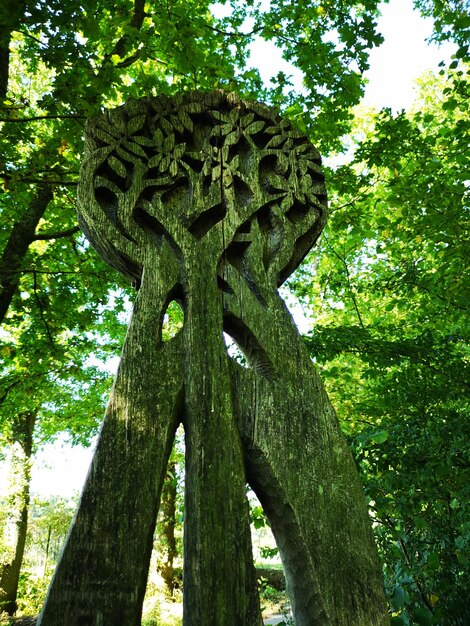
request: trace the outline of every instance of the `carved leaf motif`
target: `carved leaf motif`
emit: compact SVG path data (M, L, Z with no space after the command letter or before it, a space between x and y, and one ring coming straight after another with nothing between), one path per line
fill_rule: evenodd
M250 113L246 115L245 115L240 119L240 123L242 127L246 127L255 119L255 115L254 113Z
M142 128L145 123L146 119L146 115L139 115L129 120L127 124L127 133L129 134L133 134L135 133Z
M176 145L173 151L173 154L176 159L180 159L183 155L185 152L186 147L186 143L181 143Z
M213 137L218 137L222 136L222 126L215 126L211 131L210 136Z
M119 146L117 146L115 150L117 155L126 162L133 163L135 162L135 155L131 155L128 151Z
M184 110L179 112L179 118L184 128L185 128L191 132L193 132L193 130L194 126L192 121L188 114Z
M201 152L197 151L190 151L186 152L187 156L196 161L198 161L203 162L205 157L204 156ZM179 145L184 145L185 146L187 144L178 144L175 148L175 155L176 153L176 149L177 149Z
M308 169L316 175L323 180L324 178L321 167L317 162L310 160L307 161Z
M170 165L171 161L171 157L167 156L162 159L162 160L159 167L160 172L163 172L167 170Z
M137 135L132 136L132 140L140 145L149 147L153 147L154 146L154 142L149 138L145 136Z
M111 156L108 157L108 163L112 170L121 177L124 178L126 177L127 173L126 167L124 165L120 160L116 158L111 155Z
M245 128L244 132L247 134L255 134L261 131L265 126L265 122L263 121L257 121L250 124Z
M240 138L240 130L237 129L226 136L225 142L224 142L226 146L232 145L237 144Z
M275 135L279 134L279 127L275 126L270 126L266 128L265 129L264 133L271 135Z
M127 133L127 124L122 110L118 109L116 109L113 116L112 117L112 122L116 127L123 135Z
M203 107L201 103L199 102L192 102L187 105L186 104L185 110L189 113L195 114L199 113L203 111Z
M172 176L176 176L178 172L178 165L176 161L174 160L172 160L170 164L170 175Z
M278 157L277 163L275 169L277 173L284 174L287 172L289 166L289 162L287 157L286 155L281 153Z
M104 123L103 123L95 125L95 129L100 128L111 135L117 139L121 138L122 134L119 130L110 124Z
M266 145L266 148L271 148L278 147L286 140L285 136L281 135L274 135L268 142Z
M307 173L308 165L307 161L303 159L299 161L298 165L300 174L303 176Z
M94 138L109 144L112 144L116 142L116 138L102 128L98 126L94 128L93 132L93 136Z
M148 162L148 167L151 168L158 167L161 162L163 157L161 153L154 155Z
M167 134L172 134L173 132L173 127L172 125L166 118L162 117L158 122L161 127L165 130Z
M184 131L184 127L178 115L172 115L170 119L171 119L171 123L174 129L176 129L178 132L183 133Z
M174 134L170 135L164 139L163 144L163 152L166 153L171 152L175 146L175 138Z
M275 174L271 174L268 178L268 182L270 186L276 190L282 191L287 190L288 190L289 186L289 184L284 177Z
M164 136L162 131L159 127L154 131L153 136L153 140L156 147L158 148L162 146L164 141Z
M135 154L144 158L147 156L144 150L137 144L133 142L129 141L125 141L124 140L123 145L126 149Z
M231 109L229 115L229 119L233 126L239 119L240 115L240 110L236 107Z
M215 110L211 110L210 113L210 114L215 120L227 123L229 122L229 118L227 116L223 114L219 111Z

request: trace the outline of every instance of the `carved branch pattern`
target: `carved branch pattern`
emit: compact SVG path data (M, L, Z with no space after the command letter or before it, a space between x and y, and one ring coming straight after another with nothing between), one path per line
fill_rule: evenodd
M212 248L217 251L219 272L223 279L223 264L229 262L246 276L256 276L258 281L280 285L298 265L318 237L326 218L326 192L319 154L306 137L293 128L288 120L281 119L274 110L263 105L239 100L234 95L221 92L202 94L196 92L170 98L163 96L132 101L92 121L87 131L87 154L83 168L82 186L93 185L95 203L81 203L81 224L95 245L112 265L135 280L142 266L142 251L145 244L160 238L167 238L173 248L180 250L210 236Z

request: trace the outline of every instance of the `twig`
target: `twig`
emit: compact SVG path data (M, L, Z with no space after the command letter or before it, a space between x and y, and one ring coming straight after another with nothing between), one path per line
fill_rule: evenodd
M34 236L34 241L43 240L47 240L63 238L68 237L80 231L80 227L78 225L76 226L64 231L48 233L39 233Z

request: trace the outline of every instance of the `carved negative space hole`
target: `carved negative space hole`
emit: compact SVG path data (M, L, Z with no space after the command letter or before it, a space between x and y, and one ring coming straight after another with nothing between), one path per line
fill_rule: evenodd
M219 289L224 293L226 293L232 295L234 294L234 291L230 285L223 277L218 274L217 277L217 284Z
M256 372L269 380L273 380L275 376L275 371L267 354L249 328L240 319L229 313L224 316L224 333L231 337L244 357L248 366Z
M227 212L227 208L225 204L220 203L202 212L194 221L193 221L189 227L191 234L198 239L200 239L207 234L210 229L225 218Z
M267 233L271 228L272 224L270 207L267 203L257 211L256 216L260 229L263 233Z
M106 187L97 187L95 190L95 196L96 200L106 215L112 223L116 225L118 221L118 199L116 195L111 190Z
M115 184L120 190L124 192L128 190L132 179L132 175L134 167L134 164L126 163L126 167L120 160L115 157L109 157L115 159L113 161L121 164L119 171L122 169L123 176L119 175L116 170L111 167L108 161L103 162L96 171L96 175L104 178Z
M257 147L257 148L261 150L265 148L269 140L272 139L272 135L265 134L264 131L261 131L255 134L251 134L250 137L251 139Z
M224 332L223 335L224 342L226 346L227 352L230 357L231 358L242 367L248 370L249 366L247 360L245 356L231 336Z
M153 549L151 555L144 605L148 607L156 607L156 597L171 597L175 602L174 607L175 611L180 605L177 601L182 589L182 565L181 560L184 529L185 458L185 432L181 423L177 428L172 450L169 458L161 494L157 522L153 539ZM155 624L155 620L151 619L148 623Z
M152 201L155 194L157 190L157 187L153 186L148 186L141 192L140 197L141 198L150 202Z
M161 223L155 217L151 215L141 207L137 206L134 211L133 216L135 221L144 231L153 236L160 242L165 235L166 231Z
M251 169L253 165L253 149L247 141L242 135L238 142L230 147L229 150L228 160L229 162L236 156L238 156L240 165L239 168L242 173L246 175L249 174Z
M285 214L288 220L293 223L297 223L301 221L308 214L310 210L308 206L295 200L293 204L290 208Z
M182 307L178 302L173 300L169 304L163 317L162 330L162 339L164 342L168 341L177 335L181 330L184 324L184 313Z
M267 177L275 173L275 169L277 164L277 159L276 155L271 154L263 157L259 164L259 175L260 181L262 185L268 185Z
M182 162L183 161L194 171L198 173L201 173L204 165L204 160L202 156L201 155L201 159L197 159L192 157L187 154L184 154L182 158Z
M227 248L225 254L225 259L233 266L238 270L240 270L243 258L244 255L251 242L249 241L233 241Z
M159 176L161 176L161 172L160 172L159 168L155 167L148 169L145 174L144 177L145 180L158 179Z
M172 186L161 195L161 199L162 203L175 212L180 211L190 204L190 187L188 179L186 177L182 177L175 182Z
M239 234L246 234L250 233L251 229L251 218L247 220L237 229L235 237Z
M249 485L247 485L247 497L249 504L253 556L253 560L256 565L257 575L257 579L262 578L266 585L280 592L286 592L286 582L284 570L278 547L267 516L258 498ZM283 610L289 609L284 603Z
M235 175L233 178L233 186L237 202L241 205L247 205L253 200L254 194L250 188L245 182Z
M308 252L315 243L322 230L321 226L319 226L317 221L311 228L296 240L295 245L295 252L287 264L279 273L277 282L280 286L289 277L302 261ZM311 210L317 210L312 208Z

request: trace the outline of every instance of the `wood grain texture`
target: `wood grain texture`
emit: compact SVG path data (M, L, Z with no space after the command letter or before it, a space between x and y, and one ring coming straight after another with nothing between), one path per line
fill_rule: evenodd
M257 492L273 528L285 567L287 584L297 626L372 626L388 624L380 571L365 502L351 456L339 430L337 420L316 371L277 290L312 248L327 219L326 191L319 154L310 142L272 109L221 91L146 98L132 101L89 122L79 190L79 221L90 241L106 261L140 287L121 362L93 464L73 526L39 621L42 626L110 624L128 626L139 624L156 515L169 451L177 424L183 422L186 435L186 487L184 557L184 626L258 626L261 622L252 554L245 487L247 480ZM182 331L170 341L162 343L162 318L172 299L182 306L185 320ZM222 333L230 335L245 355L248 369L241 368L228 356Z

